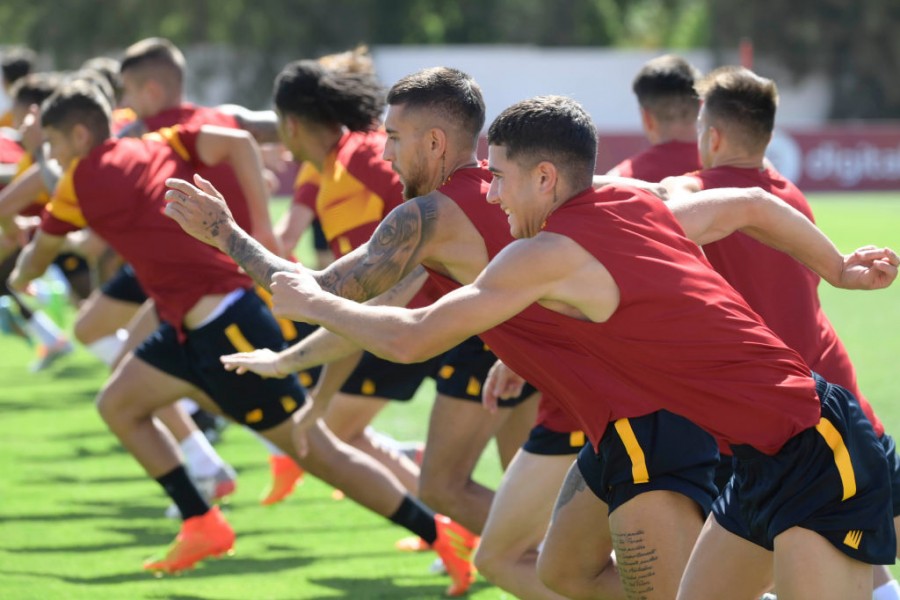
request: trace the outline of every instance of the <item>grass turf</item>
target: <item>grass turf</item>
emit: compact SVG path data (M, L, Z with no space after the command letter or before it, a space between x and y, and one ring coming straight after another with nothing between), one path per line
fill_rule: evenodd
M228 600L232 599L419 598L440 597L448 578L427 573L433 554L408 555L394 552L392 543L406 532L347 500L333 501L330 487L309 478L287 502L269 508L257 505L257 495L268 480L265 450L251 435L234 426L228 429L218 450L240 473L238 489L225 511L238 533L237 555L205 564L182 576L157 579L140 571L142 559L168 545L177 531L177 523L161 517L168 500L108 433L93 408L93 398L106 376L105 369L81 348L46 372L33 375L26 371L32 355L20 340L0 337L0 415L4 428L0 456L0 598ZM900 351L900 337L892 333L900 322L900 287L874 293L836 291L822 285L823 303L856 362L862 387L890 431L900 431L900 406L895 401L894 366ZM816 195L812 202L820 224L845 252L868 242L900 248L900 200L889 195L835 195ZM426 384L412 403L390 407L377 421L376 426L401 438L423 438L432 388ZM493 486L500 477L495 455L489 452L479 466L478 479ZM509 597L480 579L469 597L479 600Z

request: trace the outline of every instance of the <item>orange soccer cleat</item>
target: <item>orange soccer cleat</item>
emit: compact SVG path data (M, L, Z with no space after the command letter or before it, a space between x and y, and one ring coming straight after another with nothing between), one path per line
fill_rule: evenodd
M271 484L263 493L260 503L264 505L271 505L282 501L292 493L296 485L302 482L304 471L289 455L270 455L269 459L272 478Z
M206 514L190 518L183 522L181 530L175 540L163 557L146 561L143 566L145 570L161 573L174 573L192 568L198 562L209 557L217 557L232 552L236 535L219 510L218 506L214 506Z
M472 560L478 541L478 537L444 515L436 515L437 538L432 547L441 558L452 580L451 584L446 591L447 596L453 597L465 594L475 579L476 573Z

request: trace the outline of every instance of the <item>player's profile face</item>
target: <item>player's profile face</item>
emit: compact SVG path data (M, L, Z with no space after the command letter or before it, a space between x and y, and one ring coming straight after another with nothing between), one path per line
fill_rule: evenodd
M525 168L516 161L508 159L506 148L502 146L490 145L488 149L489 170L494 174L487 197L488 203L497 204L507 215L511 235L516 238L532 237L539 231L544 219L542 212L538 210L530 185L531 179L531 170Z
M399 176L404 188L403 192L405 200L423 195L429 192L431 177L428 160L422 146L423 142L423 128L420 122L422 116L419 112L410 110L404 105L389 105L384 124L387 137L383 154L383 159L391 163L393 169Z
M43 130L45 137L50 147L50 157L56 160L63 169L67 168L70 163L77 158L77 154L71 133L67 134L53 127L45 127Z

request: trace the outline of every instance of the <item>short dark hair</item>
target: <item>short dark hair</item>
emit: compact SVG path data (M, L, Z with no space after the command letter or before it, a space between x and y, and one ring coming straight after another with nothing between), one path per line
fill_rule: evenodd
M299 60L287 64L275 79L273 95L276 108L283 114L288 114L317 123L335 123L343 125L352 131L374 130L384 108L384 89L372 73L328 69L315 60Z
M694 87L695 82L700 76L699 71L683 58L669 54L653 59L645 64L635 77L632 87L641 107L653 114L657 119L664 122L685 121L696 119L699 108L699 98Z
M726 66L713 70L697 84L697 90L702 100L705 112L712 123L737 135L748 149L763 150L770 140L773 129L778 100L777 85L770 79L762 77L743 67L735 66Z
M36 59L36 53L29 48L23 47L13 47L3 52L2 59L0 59L0 68L2 71L3 78L7 84L11 84L28 74L33 70Z
M402 78L392 86L388 93L387 101L390 106L402 105L417 109L428 109L451 120L460 130L477 139L485 123L485 104L480 87L471 76L459 70L446 67L435 67L422 70Z
M121 69L121 63L115 58L104 56L98 56L86 60L81 66L81 70L92 70L101 74L108 82L113 91L116 101L121 98L122 93L122 89L120 73Z
M110 117L111 109L105 97L93 83L79 78L65 84L45 101L42 106L41 122L42 126L56 129L68 133L76 124L82 124L92 133L97 141L102 141L110 137Z
M9 92L9 96L15 104L29 106L35 104L40 106L60 85L63 79L62 75L58 73L44 72L32 73L21 78L12 86Z
M504 110L491 124L488 133L489 145L504 146L508 159L517 160L521 164L532 165L545 160L552 162L558 170L566 174L572 186L579 188L591 185L596 162L597 148L597 133L591 117L578 102L570 98L561 96L540 96L516 103Z
M183 54L179 48L169 40L164 38L154 37L144 39L133 44L126 49L120 64L120 75L129 71L142 73L151 69L170 78L171 82L180 85L184 82L185 59Z

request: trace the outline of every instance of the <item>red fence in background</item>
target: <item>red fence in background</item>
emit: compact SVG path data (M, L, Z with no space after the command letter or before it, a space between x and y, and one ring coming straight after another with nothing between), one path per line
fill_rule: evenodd
M900 125L886 126L829 127L815 130L777 130L766 154L779 171L805 191L896 190L900 193ZM647 147L647 143L641 134L626 134L600 133L597 172L605 172L623 159Z
M804 191L835 191L900 190L900 124L857 126L835 126L812 130L777 130L767 154L778 169ZM597 172L604 173L621 160L649 146L644 137L638 133L622 133L600 132L598 149ZM291 165L280 177L282 194L290 194L296 171L296 165ZM486 139L482 137L479 144L479 157L487 157Z

